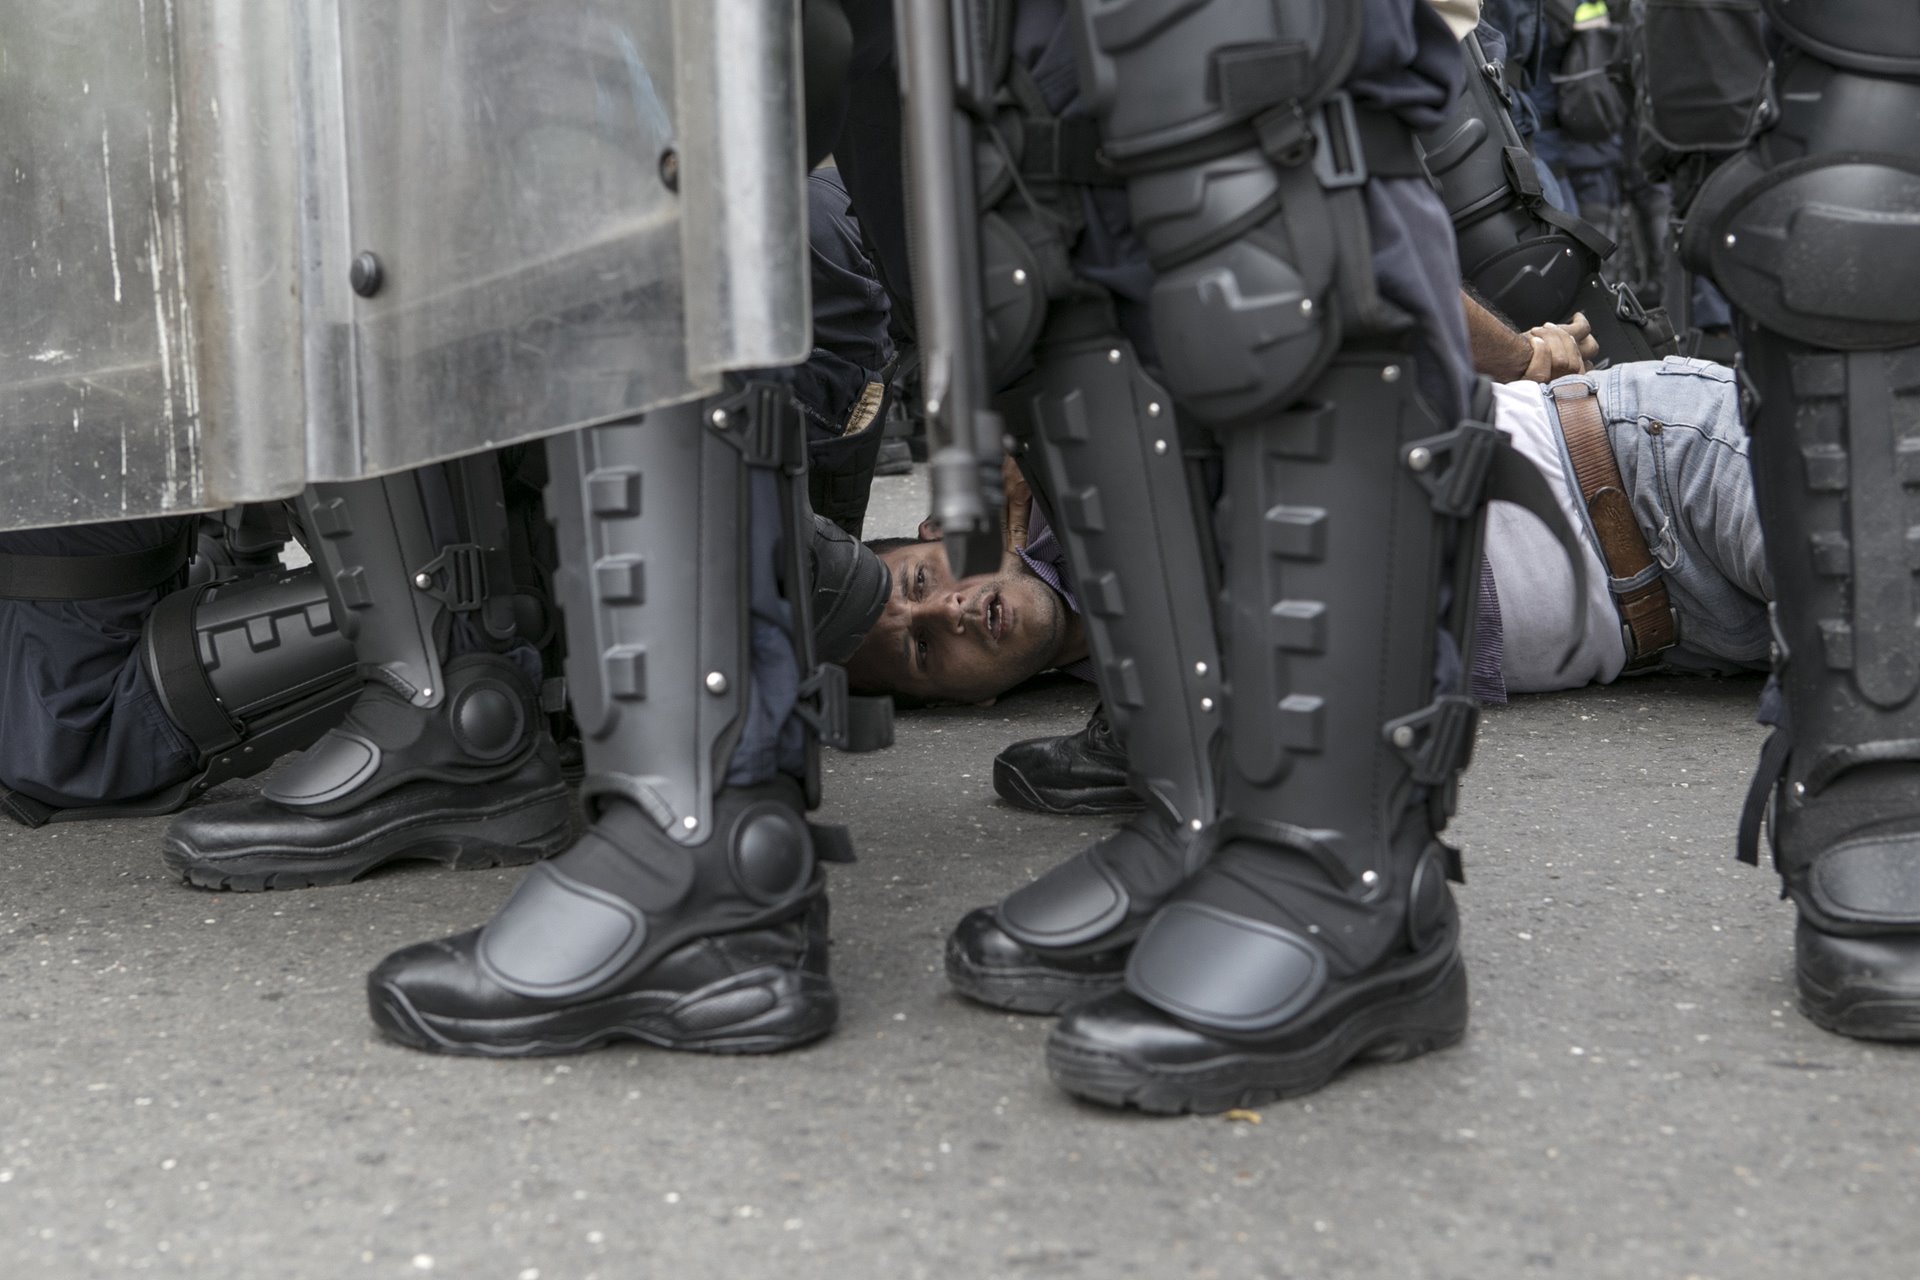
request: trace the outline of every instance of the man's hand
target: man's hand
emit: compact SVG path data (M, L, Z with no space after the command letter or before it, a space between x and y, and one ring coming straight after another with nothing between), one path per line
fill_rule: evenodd
M1008 554L1026 548L1033 497L1029 487L1012 456L1003 457L1002 474L1006 503L1003 524L1003 550Z
M1003 456L1002 477L1005 499L1003 526L1003 563L1016 559L1015 552L1026 547L1033 500L1030 489L1011 455ZM920 541L937 541L943 536L939 522L930 515L918 525L917 536Z
M1563 376L1585 372L1599 356L1599 350L1584 314L1576 313L1566 325L1548 324L1533 328L1524 335L1531 348L1529 359L1522 376L1526 379L1544 383Z

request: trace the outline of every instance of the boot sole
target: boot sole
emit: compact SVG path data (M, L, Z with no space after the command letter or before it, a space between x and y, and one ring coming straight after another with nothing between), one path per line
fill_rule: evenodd
M1826 1031L1856 1039L1893 1042L1920 1042L1920 993L1910 988L1891 988L1869 983L1851 982L1832 988L1824 987L1803 972L1797 972L1798 1006L1804 1017Z
M470 806L405 817L329 850L306 847L257 848L232 857L206 858L171 836L163 839L162 854L165 864L197 888L240 892L346 885L382 865L403 860L428 861L463 870L527 864L557 854L569 846L576 835L573 799L564 784L556 784L502 806Z
M825 1037L837 1023L838 999L826 975L788 967L763 966L688 993L638 992L529 1017L491 1020L441 1018L419 1012L396 985L369 980L370 1015L381 1033L402 1045L422 1051L469 1057L508 1058L566 1055L589 1051L620 1041L634 1041L661 1048L719 1054L767 1054L794 1048Z
M1274 1053L1250 1049L1201 1062L1168 1066L1151 1064L1054 1029L1046 1046L1047 1065L1054 1082L1068 1093L1116 1108L1131 1107L1151 1114L1211 1114L1235 1108L1250 1108L1320 1090L1346 1065L1359 1061L1398 1062L1456 1044L1464 1037L1468 1016L1468 990L1464 963L1450 941L1445 963L1428 979L1384 999L1360 1005L1317 1040ZM1402 985L1433 961L1423 957L1400 969L1375 976L1368 987ZM1349 993L1348 998L1365 1000L1366 986Z
M1077 1004L1115 992L1124 985L1124 970L1117 970L1108 976L1070 974L1040 967L1024 969L984 968L970 963L963 948L950 938L945 953L946 976L950 985L958 994L983 1005L1009 1012L1054 1016Z
M1079 791L1049 791L1044 793L1030 784L1019 771L996 759L993 767L992 778L994 789L1000 797L1016 807L1035 812L1058 815L1098 815L1133 811L1144 807L1128 788L1090 788Z

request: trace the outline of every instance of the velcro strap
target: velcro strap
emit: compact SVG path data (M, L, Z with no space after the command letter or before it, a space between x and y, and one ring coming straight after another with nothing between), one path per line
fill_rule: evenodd
M194 543L195 521L187 520L176 537L156 547L126 553L76 556L0 554L0 598L39 601L73 601L118 596L157 588L170 580L185 566Z
M1616 248L1615 242L1584 220L1561 210L1542 199L1531 202L1533 212L1543 221L1563 231L1595 255L1596 264L1610 257Z
M1757 866L1759 837L1768 802L1781 778L1791 754L1790 740L1784 731L1776 729L1769 736L1764 744L1740 814L1736 840L1736 858L1745 864Z
M1565 382L1550 389L1575 478L1609 574L1615 582L1634 580L1657 567L1631 506L1592 387L1585 382ZM1615 594L1629 665L1646 663L1679 642L1678 625L1662 576L1657 573L1643 584Z
M61 811L57 808L12 789L0 787L0 811L19 824L32 828L44 826Z
M1411 129L1394 113L1355 105L1348 93L1335 92L1309 119L1316 143L1315 168L1323 186L1332 189L1362 184L1372 177L1426 178L1431 177Z
M890 696L849 696L847 704L847 744L840 749L853 753L862 753L884 749L894 744L894 703Z
M809 821L807 825L812 841L814 857L820 862L840 864L850 864L856 862L854 845L848 828L842 825L817 823Z
M857 753L882 749L891 745L893 740L893 704L890 697L853 697L849 695L845 668L832 664L822 664L800 685L794 711L814 731L820 743L842 751Z
M164 597L149 616L142 642L149 675L158 688L167 711L203 758L237 745L242 736L220 704L198 654L194 614L205 587L170 594Z
M1226 112L1238 117L1246 118L1286 101L1296 101L1307 96L1312 87L1313 60L1311 52L1303 41L1283 40L1264 44L1233 46L1219 50L1212 56L1215 99Z
M1022 122L1023 144L1019 163L1022 175L1034 179L1060 181L1085 185L1111 185L1121 182L1121 175L1108 161L1102 148L1097 119L1090 117L1047 118L1030 117Z
M1509 185L1516 194L1526 201L1535 202L1544 200L1544 190L1531 154L1522 147L1515 146L1502 149L1503 165Z

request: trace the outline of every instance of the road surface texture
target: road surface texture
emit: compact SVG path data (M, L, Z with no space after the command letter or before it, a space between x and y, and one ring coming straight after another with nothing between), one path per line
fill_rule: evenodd
M1100 833L1101 821L1022 815L992 795L989 762L1009 740L1078 728L1093 698L1084 685L1056 680L987 708L906 712L890 753L829 759L827 819L851 825L862 860L832 872L840 1031L821 1045L774 1059L710 1058L623 1047L578 1059L492 1063L429 1057L380 1042L364 1014L363 974L392 948L484 921L519 874L401 867L347 888L246 895L195 892L167 875L156 850L162 819L1 830L0 1277L484 1277L498 1280L1081 1277L1446 1278L1912 1277L1920 1262L1920 1053L1827 1036L1792 1008L1791 915L1772 876L1732 861L1732 828L1761 735L1750 715L1758 683L1650 679L1563 696L1525 698L1486 715L1453 836L1466 848L1469 883L1461 892L1474 1021L1462 1046L1406 1064L1353 1070L1319 1095L1240 1118L1153 1119L1077 1104L1049 1085L1039 1059L1047 1022L970 1007L945 988L942 937L967 908L995 899ZM925 506L918 478L883 481L870 532L907 532Z

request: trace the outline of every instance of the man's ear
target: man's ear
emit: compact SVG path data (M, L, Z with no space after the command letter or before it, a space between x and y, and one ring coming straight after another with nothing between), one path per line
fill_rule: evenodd
M934 517L930 516L921 521L917 529L917 539L922 542L939 541L943 536L939 522Z

